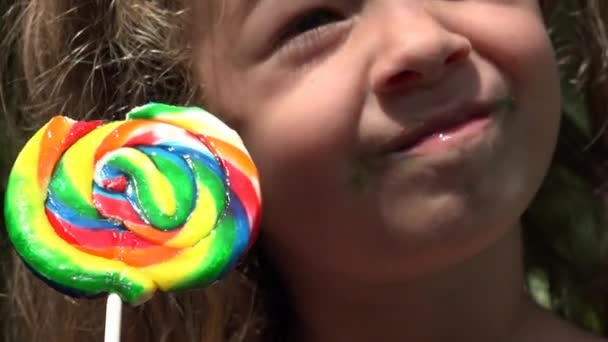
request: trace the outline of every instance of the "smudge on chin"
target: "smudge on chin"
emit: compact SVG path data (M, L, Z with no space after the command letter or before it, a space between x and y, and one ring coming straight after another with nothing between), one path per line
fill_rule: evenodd
M349 189L356 193L362 193L368 191L370 187L372 172L373 174L373 169L372 162L364 157L356 157L348 166L346 172L346 184Z

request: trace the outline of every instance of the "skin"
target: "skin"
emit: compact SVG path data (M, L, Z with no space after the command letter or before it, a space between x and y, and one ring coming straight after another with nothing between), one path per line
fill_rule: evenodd
M203 20L193 23L196 74L205 88L205 106L219 114L240 131L260 171L265 210L263 243L278 269L289 294L293 310L291 321L292 340L313 341L391 341L487 341L590 340L594 339L534 306L522 291L521 236L518 221L540 185L550 163L558 132L560 100L558 71L537 0L360 0L226 1L211 25ZM441 112L451 117L463 114L459 104L470 102L493 106L488 127L463 143L424 155L387 147L396 139L428 123ZM208 17L209 10L197 0L193 13Z

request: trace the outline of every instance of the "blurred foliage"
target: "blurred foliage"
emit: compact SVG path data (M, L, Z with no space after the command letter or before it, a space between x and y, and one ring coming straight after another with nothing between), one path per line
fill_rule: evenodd
M594 137L585 91L574 81L578 76L580 61L571 60L560 68L562 79L563 117L556 157L559 162L553 165L533 204L524 217L526 253L526 287L538 303L586 329L600 335L608 336L608 282L603 274L608 268L608 217L605 205L598 190L588 181L594 177L592 169L605 160L607 153L599 144L589 147ZM557 10L549 20L553 41L559 53L562 49L575 48L579 33L573 15L576 8L573 0L560 0Z

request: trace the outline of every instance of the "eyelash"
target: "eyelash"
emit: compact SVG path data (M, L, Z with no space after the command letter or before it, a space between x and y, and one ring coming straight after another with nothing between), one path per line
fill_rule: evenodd
M300 53L308 53L321 48L331 41L331 37L335 37L334 33L338 33L334 29L338 23L342 22L347 18L335 10L328 8L316 8L305 12L297 16L286 24L279 32L278 38L275 45L275 50L294 50Z

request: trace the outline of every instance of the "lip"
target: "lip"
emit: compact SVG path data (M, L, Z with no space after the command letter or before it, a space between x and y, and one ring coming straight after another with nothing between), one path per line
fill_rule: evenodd
M499 109L500 101L492 102L479 102L457 106L452 109L435 115L431 115L422 124L415 128L404 132L388 142L383 149L384 154L404 153L409 154L414 154L432 152L442 145L449 146L454 144L456 139L449 138L451 135L457 138L461 135L470 134L476 129L480 129L490 121L492 114ZM436 146L432 146L434 141Z

